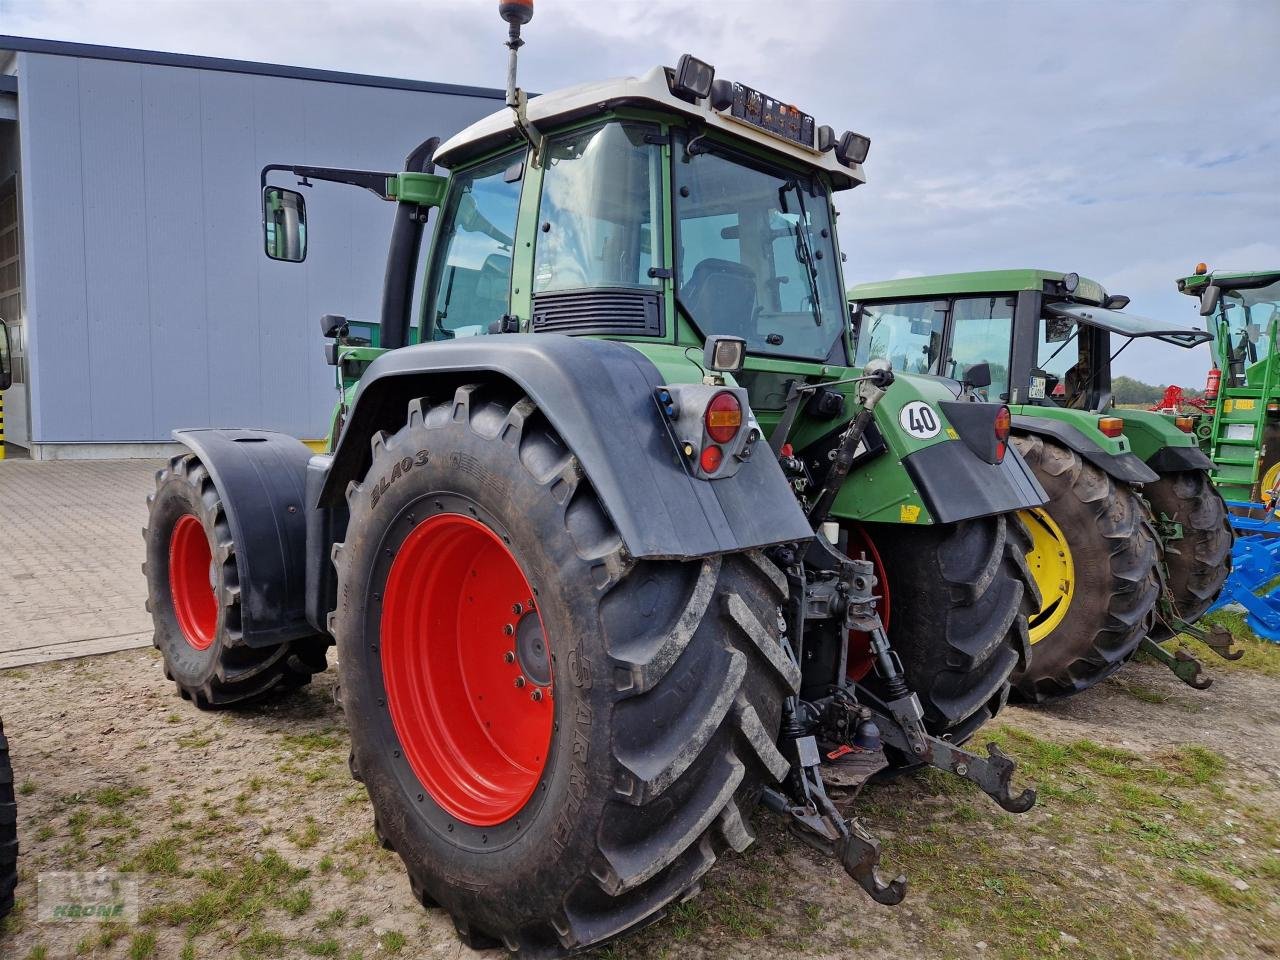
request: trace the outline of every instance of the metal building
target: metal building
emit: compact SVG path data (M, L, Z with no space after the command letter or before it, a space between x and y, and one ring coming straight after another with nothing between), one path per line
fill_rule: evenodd
M429 135L448 135L502 106L498 90L25 38L0 36L0 313L12 330L15 382L4 395L6 439L37 458L151 455L159 452L175 426L262 426L310 439L323 436L334 397L333 370L324 364L318 318L324 312L371 319L377 317L392 207L363 191L318 182L308 193L309 252L305 264L273 263L262 254L259 170L272 161L397 170L410 150Z

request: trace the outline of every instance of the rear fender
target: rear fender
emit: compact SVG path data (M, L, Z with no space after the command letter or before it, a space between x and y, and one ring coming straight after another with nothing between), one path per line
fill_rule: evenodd
M638 558L691 558L809 539L813 534L780 468L763 443L732 477L702 481L687 474L657 407L655 391L664 381L656 366L642 351L625 343L551 334L504 334L405 347L378 357L363 377L317 500L321 509L342 509L346 485L364 476L371 462L370 437L378 431L395 432L406 422L409 401L423 397L439 403L451 399L459 384L508 381L530 398L575 455L630 554Z
M1128 484L1142 484L1155 482L1159 475L1132 452L1112 453L1105 450L1080 429L1062 420L1015 414L1012 419L1012 433L1017 434L1029 434L1047 437L1079 454L1082 458L1105 472L1118 481Z
M252 647L267 647L314 633L305 616L307 523L306 472L312 453L300 440L284 434L258 430L200 429L175 431L173 437L191 451L207 469L219 494L233 540L240 588L244 643Z

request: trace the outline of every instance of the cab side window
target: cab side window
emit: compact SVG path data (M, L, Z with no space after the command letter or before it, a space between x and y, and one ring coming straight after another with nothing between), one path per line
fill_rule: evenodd
M884 303L864 304L861 309L857 343L856 364L862 366L872 359L880 358L889 360L895 371L911 374L937 374L947 307L946 301L909 301L900 303Z
M512 253L522 179L511 174L518 171L519 155L508 155L454 176L437 243L443 245L444 255L437 258L423 319L430 322L432 339L441 340L489 333L489 326L508 312L511 285Z
M1009 396L1009 367L1011 351L1014 298L1005 296L958 297L953 303L950 359L943 373L955 379L962 379L967 368L982 361L990 364L991 385L978 391L983 400L1007 401Z

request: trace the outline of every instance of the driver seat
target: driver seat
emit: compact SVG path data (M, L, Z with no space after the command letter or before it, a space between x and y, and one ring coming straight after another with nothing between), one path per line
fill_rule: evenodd
M756 303L756 285L754 272L741 264L719 258L708 258L699 262L680 292L681 300L705 333L737 335L751 340Z

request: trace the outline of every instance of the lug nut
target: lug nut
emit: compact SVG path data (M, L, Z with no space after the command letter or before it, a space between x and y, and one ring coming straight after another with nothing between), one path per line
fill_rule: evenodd
M522 605L518 602L513 604L512 611L514 615L518 616L522 613L523 609Z
M526 684L526 678L522 675L516 677L514 683L517 688L523 688Z
M504 661L509 664L513 663L516 659L514 651L507 651L504 655Z
M503 629L505 635L510 636L514 635L514 627L510 624L506 624Z
M531 693L531 699L535 702L540 702L543 698L543 694L541 689L535 688Z

